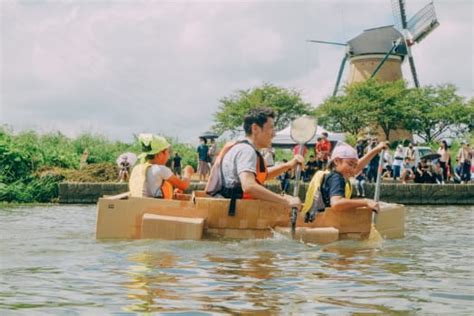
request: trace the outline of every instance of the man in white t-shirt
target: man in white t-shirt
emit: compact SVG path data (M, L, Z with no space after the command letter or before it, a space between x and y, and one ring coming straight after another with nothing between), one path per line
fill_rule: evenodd
M248 114L244 117L244 129L246 136L245 141L238 143L229 149L224 155L221 162L222 170L223 189L221 192L224 197L231 198L236 193L237 198L248 198L257 199L279 203L292 207L300 207L301 203L299 198L286 195L277 194L269 190L263 186L263 182L267 179L276 177L286 171L295 167L298 163L302 164L304 160L302 156L296 155L291 161L267 169L263 164L263 158L258 150L271 147L272 140L275 135L274 124L274 113L272 109L262 107L258 107L250 110Z

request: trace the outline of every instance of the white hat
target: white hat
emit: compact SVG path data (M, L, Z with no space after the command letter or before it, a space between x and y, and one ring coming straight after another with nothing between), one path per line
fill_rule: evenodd
M348 159L358 159L358 155L356 149L346 143L342 142L338 142L335 147L331 155L331 159L329 160L333 161L335 158Z

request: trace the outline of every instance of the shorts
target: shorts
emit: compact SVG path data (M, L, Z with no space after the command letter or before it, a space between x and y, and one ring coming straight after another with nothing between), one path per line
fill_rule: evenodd
M209 172L209 166L208 162L200 160L199 161L199 174L203 175L207 175Z

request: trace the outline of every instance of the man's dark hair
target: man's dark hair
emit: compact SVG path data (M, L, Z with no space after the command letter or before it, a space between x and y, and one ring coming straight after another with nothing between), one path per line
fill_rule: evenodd
M271 108L265 107L255 107L257 108L252 108L244 117L244 125L243 125L245 133L248 136L252 134L252 129L251 127L254 123L261 127L266 123L269 117L274 119L275 117L275 112Z
M199 137L200 141L203 141L205 145L206 143L207 145L207 139L203 137Z

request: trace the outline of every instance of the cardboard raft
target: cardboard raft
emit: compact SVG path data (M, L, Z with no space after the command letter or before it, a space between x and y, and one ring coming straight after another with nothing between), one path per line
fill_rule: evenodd
M268 238L272 236L274 230L284 233L289 233L290 219L290 209L275 203L256 200L236 200L236 216L228 216L229 200L208 197L201 193L197 192L192 195L181 195L172 200L145 198L131 198L126 194L101 198L98 203L96 234L96 239L108 239L112 238L123 239L155 238L177 240L198 240L202 238L212 236L241 239ZM314 222L304 224L302 216L298 216L296 238L305 241L319 243L325 243L340 239L363 239L369 235L372 222L372 211L366 208L359 208L348 211L337 211L329 209L322 213L318 214ZM389 238L399 238L404 236L405 210L403 205L383 203L381 213L376 217L375 226L382 236Z

